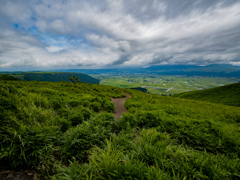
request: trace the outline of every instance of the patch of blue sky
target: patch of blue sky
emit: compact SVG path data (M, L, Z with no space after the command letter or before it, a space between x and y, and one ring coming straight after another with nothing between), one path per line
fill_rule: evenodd
M33 16L31 16L31 20L33 21L37 21L37 18Z
M59 36L46 34L41 34L40 37L40 41L41 41L48 46L63 47L69 46L70 44L68 38L66 36L60 35Z
M55 47L61 47L65 49L73 48L71 49L79 48L87 50L88 48L88 50L92 49L93 45L88 41L84 35L80 34L76 37L77 36L59 35L55 35L47 33L41 33L36 26L32 26L26 29L23 26L21 30L30 35L32 35L47 46L48 47L54 46ZM22 26L18 23L14 23L16 24L13 24L14 28L18 29ZM35 18L33 17L32 17L33 19Z
M19 26L19 24L15 23L14 26L17 30Z
M26 31L29 33L34 34L39 34L39 32L36 26L31 26L33 27L29 27Z

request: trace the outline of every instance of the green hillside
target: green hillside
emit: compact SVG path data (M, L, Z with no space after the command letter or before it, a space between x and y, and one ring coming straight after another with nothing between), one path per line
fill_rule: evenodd
M62 82L12 81L0 81L0 165L15 168L34 169L40 179L126 179L161 179L165 180L174 179L239 179L240 175L240 108L218 104L150 94L135 90L127 89L122 90L118 88L94 84L79 83L73 88L73 83ZM125 102L127 112L116 122L114 118L114 107L111 99L125 96L122 91L129 92L133 96Z
M188 99L198 100L203 101L207 101L207 102L223 104L233 106L240 106L240 83L236 83L236 84L225 85L225 86L213 88L202 90L186 92L174 95L176 97Z
M68 76L72 77L74 75L78 77L80 82L86 83L99 84L100 80L97 79L90 76L86 74L81 73L77 73L59 72L23 72L19 73L8 73L5 75L10 75L16 78L21 80L32 81L32 80L39 81L43 81L56 82L65 81L70 82L68 78Z
M8 80L12 81L10 80L16 81L20 80L12 76L3 74L0 74L0 80Z

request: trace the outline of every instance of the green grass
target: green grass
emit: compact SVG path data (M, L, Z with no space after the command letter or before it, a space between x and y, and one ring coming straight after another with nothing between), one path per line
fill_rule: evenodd
M0 81L0 164L14 168L32 168L37 172L40 179L101 179L174 179L240 179L240 173L240 107L236 107L200 101L151 94L129 89L123 89L132 95L125 103L127 111L116 123L113 114L114 108L110 98L124 97L124 93L119 88L94 84L78 83L74 89L72 83L63 82L9 81Z
M220 87L213 88L209 89L196 91L188 92L183 93L174 95L176 97L182 98L189 99L204 101L215 103L223 104L233 106L240 106L240 83L235 83L237 84L232 84Z
M188 91L194 91L200 89L206 89L239 82L240 80L239 78L234 78L212 77L195 77L175 76L171 76L149 75L128 75L110 76L106 74L101 74L103 75L93 75L93 77L100 79L100 84L113 86L123 88L131 88L142 87L147 89L149 93L156 94L167 94L165 95L181 93Z

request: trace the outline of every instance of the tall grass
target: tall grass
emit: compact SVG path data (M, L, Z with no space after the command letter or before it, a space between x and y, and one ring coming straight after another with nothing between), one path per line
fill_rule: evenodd
M133 90L124 90L133 95L127 100L125 105L128 111L116 123L113 113L114 107L110 99L125 96L119 88L81 83L74 89L70 83L63 83L12 81L2 81L0 85L0 165L15 167L33 168L39 173L39 178L64 179L173 179L240 179L240 163L239 159L240 151L240 108L236 107L184 99L147 94Z

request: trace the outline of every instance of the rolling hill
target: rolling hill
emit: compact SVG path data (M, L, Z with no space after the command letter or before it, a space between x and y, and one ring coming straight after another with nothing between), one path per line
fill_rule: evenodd
M90 76L86 74L80 73L59 72L58 72L22 72L18 73L5 73L5 75L9 75L15 78L22 80L31 81L35 80L36 81L43 81L56 82L65 81L70 82L70 80L68 78L68 76L72 77L74 75L78 77L80 82L86 83L99 84L100 80L97 79Z
M190 99L194 100L205 101L213 103L223 104L232 106L236 106L240 107L240 83L234 83L236 84L232 84L219 87L202 90L192 91L182 93L174 95L173 96L181 98Z
M73 83L64 82L10 81L2 80L0 84L0 166L13 169L34 169L39 179L51 179L55 180L64 179L155 179L167 180L172 179L240 179L240 107L236 107L206 102L166 96L154 95L131 89L124 89L96 84L80 83L74 88ZM125 105L127 111L118 120L114 119L114 106L111 100L125 96L124 91L132 96L127 99ZM4 172L0 172L0 178L5 179ZM229 93L227 87L225 93Z

